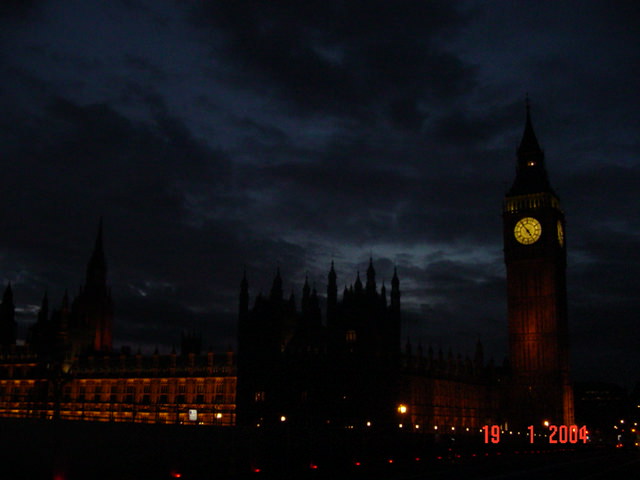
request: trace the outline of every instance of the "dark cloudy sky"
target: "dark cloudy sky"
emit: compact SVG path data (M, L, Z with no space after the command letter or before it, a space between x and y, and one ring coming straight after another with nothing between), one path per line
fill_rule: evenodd
M574 379L614 380L628 386L640 378L639 319L640 115L640 8L637 2L495 2L315 1L292 2L116 0L12 1L0 5L0 179L0 281L12 281L23 336L46 289L57 307L65 288L77 293L93 244L99 217L104 216L106 252L116 308L115 343L168 351L184 329L203 331L204 343L218 350L234 344L239 281L246 266L252 296L268 291L277 266L281 268L286 292L299 294L306 273L324 295L329 264L334 258L341 290L373 256L379 284L398 268L403 296L403 337L469 354L479 337L499 364L506 353L505 271L502 257L501 202L515 172L515 151L523 130L525 91L531 98L534 127L545 152L551 181L563 204L567 218L571 353Z

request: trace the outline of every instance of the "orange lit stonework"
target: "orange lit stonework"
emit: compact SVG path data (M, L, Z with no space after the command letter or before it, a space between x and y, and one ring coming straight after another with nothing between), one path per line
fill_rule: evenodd
M60 419L147 423L193 424L230 426L235 424L235 403L236 377L232 354L223 355L220 362L212 353L198 356L156 355L144 357L140 355L126 355L97 358L86 357L74 363L68 374L55 376L50 372L43 372L27 352L0 355L0 417L51 419L58 415ZM197 410L197 420L189 420L189 410Z

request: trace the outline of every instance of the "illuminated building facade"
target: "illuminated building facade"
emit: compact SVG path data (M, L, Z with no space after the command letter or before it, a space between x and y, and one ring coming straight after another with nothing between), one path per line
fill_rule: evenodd
M236 380L233 356L230 352L219 359L211 353L204 355L122 355L78 358L67 373L47 370L35 354L15 349L0 355L0 416L20 418L80 420L152 423L200 424L229 426L235 424L235 400Z
M510 373L512 382L509 394L509 416L515 424L525 425L547 421L556 424L572 425L574 421L572 389L569 378L569 352L566 287L566 251L565 218L558 198L550 185L544 161L544 154L533 131L528 102L525 130L517 152L516 179L504 198L503 212L504 254L507 273L507 293Z
M196 424L229 426L235 424L235 399L236 385L235 360L232 351L222 355L201 354L199 337L183 335L181 354L158 355L118 354L112 352L112 327L113 309L110 290L106 284L106 264L103 250L102 221L87 269L85 284L71 303L66 292L59 308L49 312L48 295L44 296L37 321L29 330L25 345L16 345L13 294L10 284L6 288L0 308L0 330L3 336L0 351L0 417L153 423Z

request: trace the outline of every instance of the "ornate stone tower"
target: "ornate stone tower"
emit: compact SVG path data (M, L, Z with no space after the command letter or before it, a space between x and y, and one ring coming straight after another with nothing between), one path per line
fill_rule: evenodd
M110 288L106 284L107 269L103 245L103 237L102 218L100 220L94 248L87 267L85 283L72 305L72 322L71 326L75 353L102 352L109 352L112 347L112 331L113 305Z
M526 125L517 154L516 177L504 200L503 211L504 254L507 273L507 287L509 346L509 360L512 376L512 383L509 395L508 417L512 423L522 426L530 424L538 426L545 420L555 424L573 424L573 397L569 377L569 358L566 283L566 257L565 218L558 198L550 185L544 162L544 154L539 145L532 126L529 104L527 99Z

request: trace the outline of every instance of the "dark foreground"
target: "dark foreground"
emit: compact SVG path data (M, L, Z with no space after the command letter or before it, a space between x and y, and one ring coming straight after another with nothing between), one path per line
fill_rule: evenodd
M297 478L474 479L569 479L640 478L640 455L638 451L602 447L533 445L507 441L499 445L484 445L482 436L439 437L427 435L338 430L294 431L286 427L273 430L182 426L72 422L32 422L16 420L0 420L0 478L39 480L80 480L180 479L184 480L266 478Z

